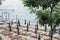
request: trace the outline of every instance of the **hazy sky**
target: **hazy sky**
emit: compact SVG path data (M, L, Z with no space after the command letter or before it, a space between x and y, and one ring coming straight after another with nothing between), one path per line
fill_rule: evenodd
M3 2L1 6L3 8L15 9L18 9L16 10L21 12L27 10L24 6L21 0L7 0Z
M22 19L26 19L31 20L35 19L35 15L34 14L30 14L28 10L28 8L24 7L24 6L21 0L8 0L4 1L0 7L0 8L9 9L14 9L15 10L13 15L11 17L15 16L14 17L16 16L17 13L18 17L18 18Z

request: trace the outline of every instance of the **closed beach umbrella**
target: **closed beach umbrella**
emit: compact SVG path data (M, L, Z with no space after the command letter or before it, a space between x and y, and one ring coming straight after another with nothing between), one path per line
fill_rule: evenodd
M13 20L11 20L11 24L13 25Z
M37 29L38 31L38 21L36 24Z
M22 26L20 24L19 18L18 20L18 24L17 22L18 26Z
M12 31L10 22L9 25L9 31Z
M27 31L29 31L29 24L27 22Z
M19 36L19 27L17 23L17 33Z
M38 40L41 40L40 35L39 33Z
M35 24L35 34L37 34L37 28Z
M29 24L30 26L30 22L29 20Z
M25 22L24 24L26 24L26 19Z

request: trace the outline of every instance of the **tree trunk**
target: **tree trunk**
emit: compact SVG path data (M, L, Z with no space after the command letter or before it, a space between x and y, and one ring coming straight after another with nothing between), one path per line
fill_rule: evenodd
M53 29L51 24L51 40L52 40L53 36Z
M59 36L60 34L60 27L59 29Z
M47 30L47 25L45 23L45 33Z
M29 24L27 22L27 33L29 30Z
M51 21L51 40L52 40L53 36L53 32L52 23L52 18ZM51 18L53 15L52 16L53 9L55 7L52 6L50 6L51 11L50 14Z
M56 27L55 25L53 29L54 33L56 33Z

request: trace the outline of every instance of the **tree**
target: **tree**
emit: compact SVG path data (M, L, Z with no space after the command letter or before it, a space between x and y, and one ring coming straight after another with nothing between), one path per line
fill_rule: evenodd
M54 29L55 32L56 30L56 25L57 27L60 23L59 19L60 21L60 2L59 2L54 9L54 12L53 10L55 17L55 25L53 29Z
M36 15L38 20L41 25L45 26L45 31L47 31L47 29L46 25L48 24L48 21L50 18L49 19L50 15L50 11L46 10L38 10L37 12L36 10Z
M52 40L52 38L53 36L52 35L53 35L53 29L54 28L53 25L55 25L55 22L56 22L56 17L55 17L53 12L56 6L60 2L60 0L23 0L23 2L25 6L29 7L31 10L37 14L37 17L38 17L40 24L43 24L43 25L48 23L51 26L51 32L52 34L51 34L51 40ZM49 13L44 13L44 12L46 9L50 9L48 10L49 11ZM43 11L42 11L39 9L41 7ZM38 9L38 12L37 12L37 9ZM50 15L48 16L48 15ZM40 10L40 11L39 10ZM37 13L36 12L37 12Z

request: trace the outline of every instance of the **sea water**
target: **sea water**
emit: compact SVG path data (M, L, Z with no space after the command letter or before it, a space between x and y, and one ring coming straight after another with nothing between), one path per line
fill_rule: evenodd
M32 14L28 12L23 13L25 12L21 13L16 11L14 12L12 12L8 11L9 12L5 13L6 11L0 11L0 17L1 15L0 20L2 16L3 18L2 19L6 20L6 19L10 21L13 20L13 21L17 21L18 19L22 22L24 22L26 20L27 22L31 21L29 22L35 22L33 23L37 22L36 15L32 13ZM9 14L9 15L8 16L8 14Z
M33 22L37 22L36 15L35 14L25 13L17 13L17 15L13 13L14 14L10 14L10 20L12 20L16 21L18 19L22 22L24 22L26 19L27 23L28 21Z

